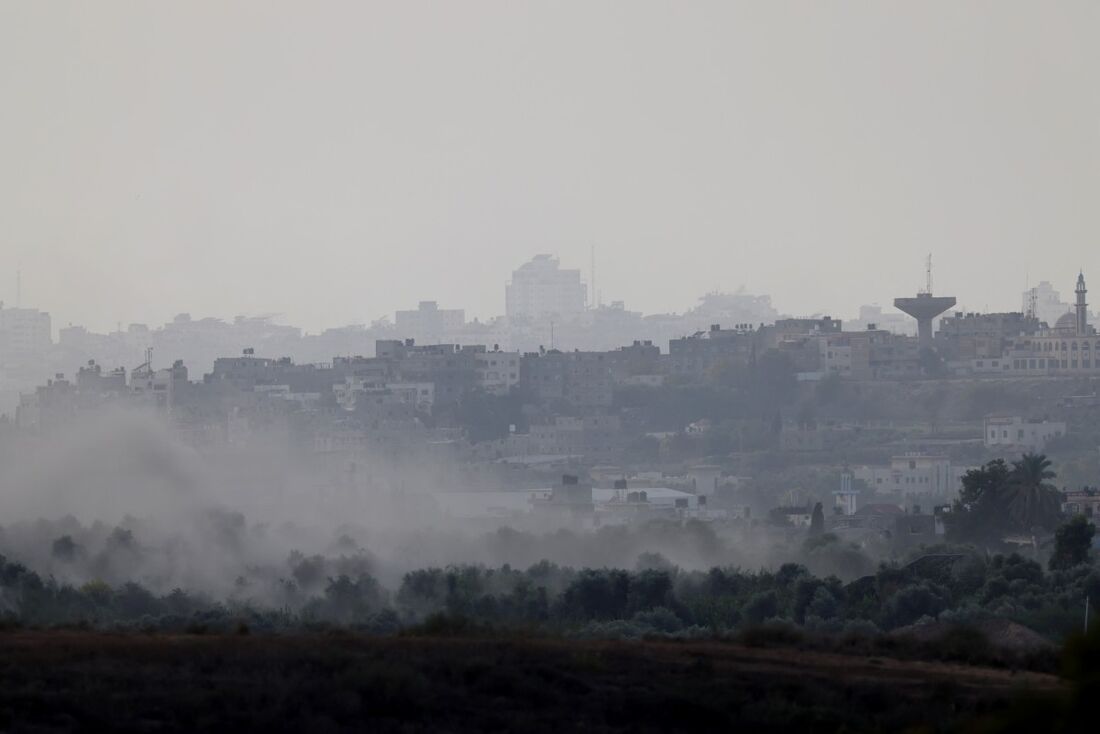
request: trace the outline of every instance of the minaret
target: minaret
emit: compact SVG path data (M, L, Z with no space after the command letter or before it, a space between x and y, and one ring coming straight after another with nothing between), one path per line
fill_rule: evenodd
M1083 273L1079 273L1075 289L1076 299L1076 332L1077 336L1084 336L1088 334L1088 318L1086 298L1087 291L1084 278Z

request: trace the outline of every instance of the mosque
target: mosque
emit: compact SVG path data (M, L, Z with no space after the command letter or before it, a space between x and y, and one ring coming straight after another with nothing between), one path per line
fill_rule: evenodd
M1020 336L1013 341L1004 357L1004 369L1012 374L1065 375L1100 374L1100 339L1094 327L1089 324L1086 298L1087 292L1084 276L1082 272L1078 276L1075 290L1076 300L1073 311L1069 311L1057 319L1053 326L1044 329L1037 334Z

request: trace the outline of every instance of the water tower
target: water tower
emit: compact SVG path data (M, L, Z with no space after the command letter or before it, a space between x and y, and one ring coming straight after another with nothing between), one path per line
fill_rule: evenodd
M918 323L918 339L920 349L931 348L933 343L932 320L950 308L956 305L956 297L933 297L932 292L931 255L926 260L926 285L924 290L919 291L916 297L906 298L896 298L894 302L895 307L916 319Z

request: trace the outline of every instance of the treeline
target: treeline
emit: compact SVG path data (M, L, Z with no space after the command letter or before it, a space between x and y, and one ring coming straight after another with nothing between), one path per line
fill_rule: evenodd
M386 589L366 570L345 565L343 573L324 576L325 571L339 571L341 564L297 555L288 577L277 580L285 591L284 605L259 604L245 595L227 602L177 589L160 596L132 581L113 587L97 580L78 587L41 577L21 564L0 557L0 617L6 625L59 626L185 631L270 631L338 627L378 634L457 629L488 632L519 631L593 638L636 638L652 635L683 637L721 636L762 624L841 634L874 634L938 620L975 622L994 617L1016 621L1054 639L1080 627L1085 598L1100 599L1100 569L1087 561L1047 571L1037 562L1016 554L991 556L942 547L907 565L882 565L874 573L847 584L832 576L817 577L800 564L786 564L774 572L715 567L705 571L688 571L672 566L660 555L644 554L635 570L562 567L544 560L526 569L464 565L421 569L405 575L395 590Z

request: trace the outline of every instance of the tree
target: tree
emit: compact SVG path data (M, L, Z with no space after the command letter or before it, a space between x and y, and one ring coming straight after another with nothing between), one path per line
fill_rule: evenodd
M1084 515L1076 515L1060 527L1055 534L1055 549L1049 563L1050 570L1063 570L1088 562L1089 552L1096 529Z
M929 377L943 377L947 376L948 372L946 365L943 359L935 349L925 347L921 350L918 357L920 365L924 374Z
M811 536L820 536L824 531L824 514L822 502L817 502L813 508L810 527L809 531Z
M1050 468L1052 463L1045 455L1028 453L1023 455L1021 459L1013 463L1013 467L1009 478L1007 508L1014 523L1022 530L1029 531L1034 528L1050 529L1055 527L1060 517L1061 496L1057 489L1046 481L1057 476Z
M51 551L52 557L62 562L71 563L76 559L81 550L70 535L64 535L53 541Z
M1003 459L996 459L976 469L968 471L961 479L962 486L958 499L954 502L951 513L945 516L947 535L950 540L961 542L988 542L997 541L1011 529L1006 505L1010 470Z

